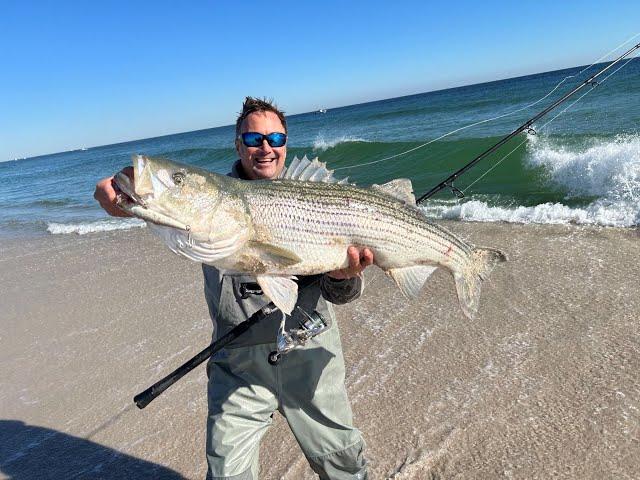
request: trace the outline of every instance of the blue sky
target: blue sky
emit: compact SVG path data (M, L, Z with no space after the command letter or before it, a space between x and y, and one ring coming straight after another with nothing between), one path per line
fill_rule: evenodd
M179 2L37 2L1 1L0 25L0 160L42 154L232 124L245 95L272 97L289 114L351 104L591 63L639 31L640 1L607 2L594 1L478 2L371 1L273 2L242 1Z

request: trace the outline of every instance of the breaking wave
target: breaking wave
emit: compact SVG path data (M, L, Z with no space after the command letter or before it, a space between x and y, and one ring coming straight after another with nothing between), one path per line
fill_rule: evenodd
M612 139L593 141L593 144L582 148L568 148L562 145L556 146L543 138L539 139L535 137L531 145L531 153L527 159L533 167L544 167L549 173L552 182L568 191L569 196L595 196L614 201L637 201L640 197L640 135L635 135L618 135Z
M314 141L312 146L314 151L325 151L329 149L333 148L340 144L347 143L352 143L359 142L364 143L368 143L370 142L360 137L352 136L340 136L336 138L327 139L322 135L318 135Z
M92 233L119 230L126 230L134 228L140 228L146 226L145 222L137 219L110 219L84 223L56 223L52 222L47 224L47 231L52 234L71 234L73 233L81 235Z
M486 201L474 199L463 203L433 202L424 207L428 215L438 218L485 222L500 221L513 223L582 224L621 227L632 227L640 225L640 135L621 135L605 140L590 139L588 145L577 146L543 138L534 138L529 147L529 152L525 160L532 168L542 167L548 177L546 181L565 191L565 202L548 202L530 206L493 205ZM590 203L575 205L574 198L593 198Z

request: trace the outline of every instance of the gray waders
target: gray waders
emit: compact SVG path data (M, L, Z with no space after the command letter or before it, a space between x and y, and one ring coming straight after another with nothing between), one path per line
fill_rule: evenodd
M275 366L267 362L269 354L276 349L275 342L222 349L209 362L207 441L208 479L258 480L258 456L260 440L272 422L272 415L277 410L285 417L311 467L323 480L366 479L366 462L363 455L364 443L360 432L352 426L352 415L344 383L345 371L339 332L335 321L329 329L310 339L304 346L285 354ZM272 335L275 336L277 323L272 323Z
M259 442L272 421L272 414L277 410L285 417L311 467L323 480L366 479L366 463L363 455L364 445L360 432L352 426L351 411L344 385L344 366L338 329L335 323L329 330L310 340L303 348L294 350L282 358L277 365L269 365L267 357L276 344L268 344L222 350L209 362L209 413L207 427L207 455L209 466L208 479L257 480Z

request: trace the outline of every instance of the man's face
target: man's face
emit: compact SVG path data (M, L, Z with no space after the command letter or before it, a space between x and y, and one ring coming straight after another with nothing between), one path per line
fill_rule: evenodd
M277 178L283 169L285 164L286 154L286 145L281 147L271 147L265 139L260 147L249 147L245 146L241 139L236 139L236 147L244 172L251 180L264 179L272 179ZM266 112L255 112L247 116L244 120L241 127L241 133L250 132L255 132L263 134L267 134L275 132L285 133L284 127L276 114L268 111Z

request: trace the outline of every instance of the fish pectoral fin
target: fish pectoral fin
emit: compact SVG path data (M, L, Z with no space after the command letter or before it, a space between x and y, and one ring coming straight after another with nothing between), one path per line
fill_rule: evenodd
M259 242L250 242L250 246L260 251L264 256L267 263L271 263L279 266L288 267L301 262L303 260L294 252L271 244Z
M275 277L262 275L255 278L263 291L280 310L289 316L296 305L298 294L298 284L292 279L295 277Z
M389 269L387 273L396 283L404 295L410 298L416 297L429 277L437 268L433 266L416 265L408 267Z
M396 179L381 185L374 184L372 187L404 202L410 205L416 205L415 197L413 192L413 188L411 180L404 178Z

